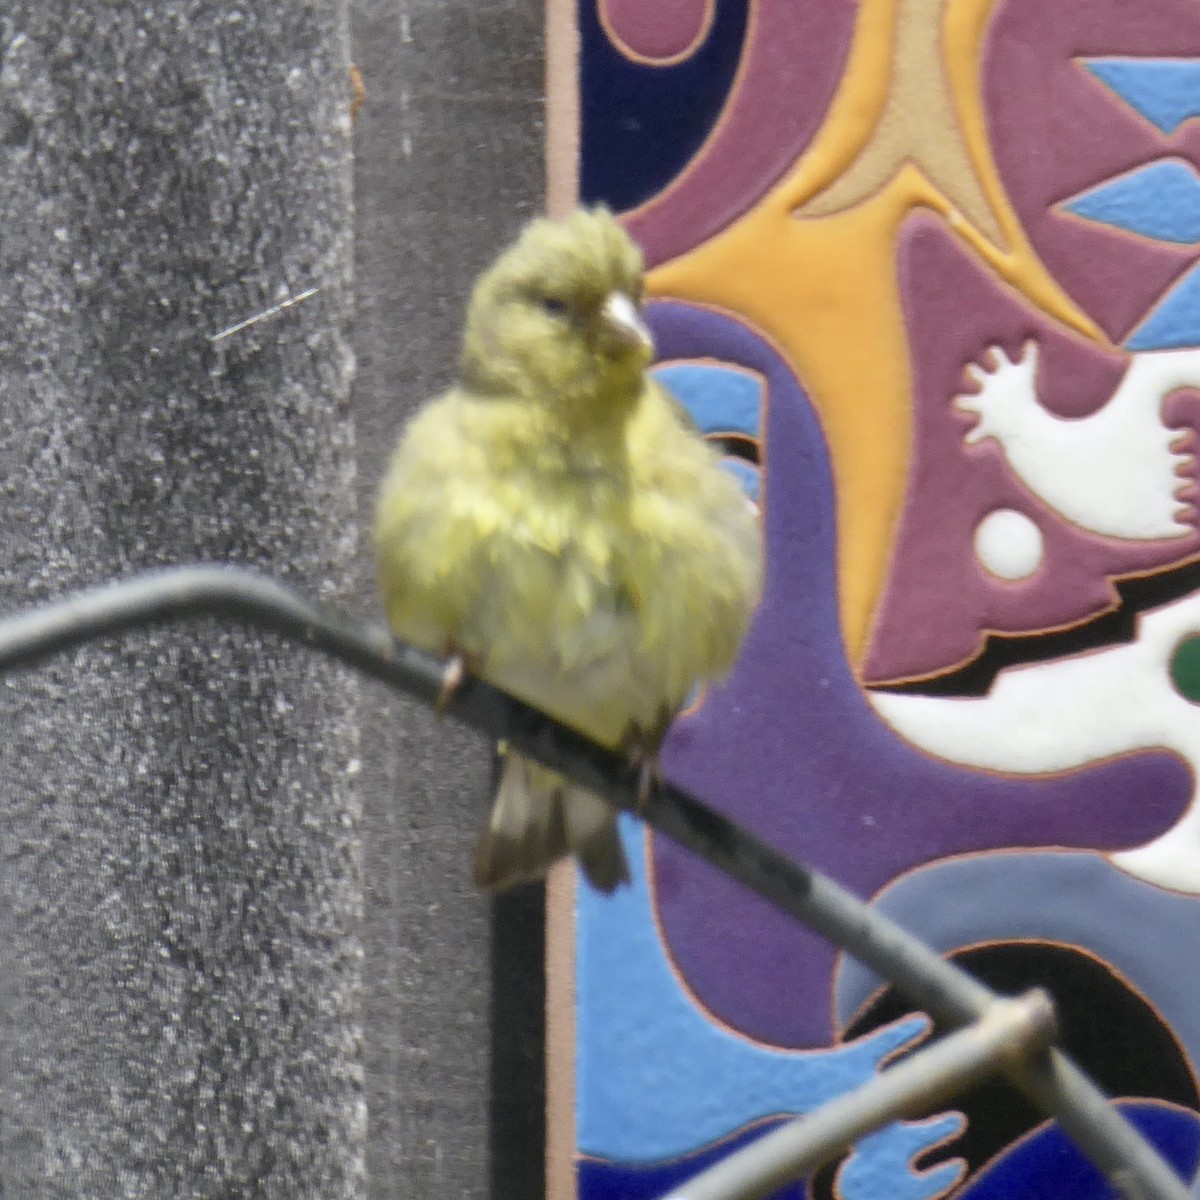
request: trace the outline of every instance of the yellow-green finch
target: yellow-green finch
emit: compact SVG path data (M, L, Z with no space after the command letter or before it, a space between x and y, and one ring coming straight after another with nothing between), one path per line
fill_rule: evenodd
M374 535L388 620L399 637L457 657L482 676L613 749L633 745L648 754L696 684L722 676L732 665L758 593L760 556L757 520L737 484L673 398L646 373L654 348L640 313L643 286L641 254L610 213L579 210L564 221L535 220L478 281L469 301L459 383L424 407L407 426L382 486ZM604 801L537 765L507 753L491 817L479 841L474 874L480 886L495 889L540 876L553 859L574 852L592 884L609 891L629 875L612 810Z

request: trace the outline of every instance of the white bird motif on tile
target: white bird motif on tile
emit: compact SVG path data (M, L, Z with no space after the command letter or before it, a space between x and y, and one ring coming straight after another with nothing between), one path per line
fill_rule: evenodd
M995 346L966 368L966 376L980 390L953 397L954 408L980 419L963 437L971 445L992 437L1002 449L1012 470L1030 491L1063 517L1088 531L1122 539L1144 541L1187 537L1195 528L1184 520L1192 511L1176 494L1191 481L1192 455L1179 448L1184 432L1163 425L1162 409L1165 398L1183 387L1200 387L1200 349L1134 353L1124 376L1106 405L1084 418L1061 418L1045 409L1037 394L1038 344L1029 340L1015 360Z

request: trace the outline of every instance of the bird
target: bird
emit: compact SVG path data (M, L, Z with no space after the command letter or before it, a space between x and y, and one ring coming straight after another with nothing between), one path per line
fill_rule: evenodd
M757 602L762 568L757 512L676 399L649 374L655 348L643 315L643 260L639 249L610 211L580 207L563 219L536 218L478 279L468 302L457 382L418 410L403 430L379 490L374 535L383 607L395 636L449 657L448 688L467 670L637 762L652 762L668 725L698 686L721 679L731 670ZM503 749L498 787L474 860L474 882L489 892L543 877L551 862L573 853L590 883L606 893L630 877L614 812L605 800L514 752Z

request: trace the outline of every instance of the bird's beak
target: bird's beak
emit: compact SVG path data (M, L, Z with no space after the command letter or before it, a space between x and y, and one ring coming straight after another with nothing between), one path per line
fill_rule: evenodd
M599 319L599 331L601 344L616 350L639 350L649 358L653 355L654 345L652 336L632 299L623 291L614 291L608 295L601 309Z

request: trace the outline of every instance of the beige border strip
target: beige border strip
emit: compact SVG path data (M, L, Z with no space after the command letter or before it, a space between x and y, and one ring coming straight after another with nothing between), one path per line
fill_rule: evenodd
M547 881L546 973L546 1200L576 1200L575 1147L575 1009L574 963L575 871L573 863L569 860L558 863L551 871Z
M559 217L573 209L578 201L579 109L578 79L579 69L579 37L575 22L575 5L568 0L546 0L546 137L545 154L547 187L546 204L549 215Z
M575 873L573 863L563 861L552 869L547 881L546 912L546 1200L576 1200L575 1163L575 1031L574 942ZM550 216L564 216L578 203L579 107L579 37L575 21L576 9L572 0L546 0L546 208Z

